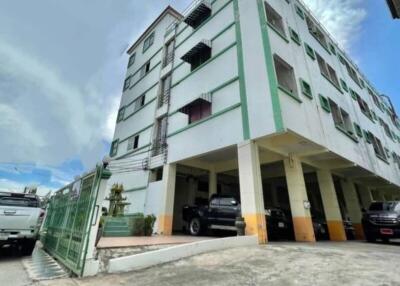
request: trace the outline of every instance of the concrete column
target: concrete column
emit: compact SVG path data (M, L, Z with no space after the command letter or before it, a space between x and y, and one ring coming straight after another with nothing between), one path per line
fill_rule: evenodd
M359 203L355 186L353 182L349 180L341 180L341 184L346 205L347 210L347 214L352 222L355 229L356 240L357 239L361 240L364 239L364 234L361 221L362 219L362 213L361 208Z
M310 210L305 208L305 203L309 203L308 199L302 166L301 161L296 157L291 156L284 160L284 165L289 196L291 210L293 221L294 230L295 236L296 241L315 242L315 236L311 217Z
M317 170L317 176L322 200L329 233L331 241L346 241L346 235L343 224L343 221L339 205L335 188L331 172L327 170Z
M373 201L373 197L371 191L368 187L361 185L359 185L359 189L358 187L360 197L361 199L363 208L366 210L368 209L370 205Z
M238 155L239 171L240 189L242 216L244 217L246 224L246 235L257 235L260 244L265 244L267 241L267 235L263 194L258 147L254 141L246 141L238 145Z
M210 170L209 173L209 197L210 197L215 194L217 194L217 174L214 170Z
M162 183L162 187L161 208L160 213L158 219L158 232L163 235L172 235L173 212L174 208L175 185L176 183L176 164L164 164Z

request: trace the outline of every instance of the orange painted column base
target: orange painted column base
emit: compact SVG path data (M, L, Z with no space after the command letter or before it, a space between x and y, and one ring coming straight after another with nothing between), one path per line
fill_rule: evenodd
M266 225L265 214L263 213L259 213L261 214L247 214L243 215L246 225L245 234L248 235L257 235L259 244L266 244L268 240L267 237L267 230Z
M158 230L159 234L166 235L172 235L172 223L173 219L171 215L160 215L158 218Z
M314 242L316 241L311 217L293 217L293 223L295 238L296 241L301 242Z
M331 242L332 241L345 241L347 240L346 235L342 221L327 221L328 229Z
M364 231L361 223L355 223L353 224L355 231L355 238L358 240L364 240L365 238Z

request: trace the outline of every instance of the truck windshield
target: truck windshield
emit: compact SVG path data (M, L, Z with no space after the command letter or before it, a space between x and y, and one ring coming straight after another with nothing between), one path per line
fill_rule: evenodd
M369 209L371 211L400 211L400 203L398 202L374 202L376 203L372 203Z
M31 207L35 208L39 207L38 199L34 198L20 197L0 196L0 206L5 206L24 207Z

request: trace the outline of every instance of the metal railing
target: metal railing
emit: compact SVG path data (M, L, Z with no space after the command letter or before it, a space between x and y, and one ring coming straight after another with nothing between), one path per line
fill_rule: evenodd
M174 60L174 51L172 51L168 53L164 56L163 61L163 68L165 67Z
M158 106L159 108L163 106L164 104L168 104L169 103L170 95L171 90L169 89L165 91L159 95L159 99Z

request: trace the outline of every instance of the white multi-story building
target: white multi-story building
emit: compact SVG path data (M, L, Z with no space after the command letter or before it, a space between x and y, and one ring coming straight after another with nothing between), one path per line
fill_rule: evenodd
M240 197L243 216L247 222L246 233L258 235L261 243L266 241L264 207L279 207L291 213L296 241L315 241L311 216L321 216L326 220L331 240L346 240L342 220L349 217L356 227L357 235L361 237L361 207L367 207L372 200L390 200L400 197L400 122L389 99L378 92L302 3L296 0L196 0L182 15L168 6L127 52L130 56L111 153L112 183L123 183L130 206L127 211L131 213L140 212L157 215L157 232L167 235L183 227L181 212L183 205L206 202L213 193L234 194Z

